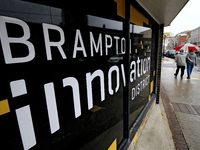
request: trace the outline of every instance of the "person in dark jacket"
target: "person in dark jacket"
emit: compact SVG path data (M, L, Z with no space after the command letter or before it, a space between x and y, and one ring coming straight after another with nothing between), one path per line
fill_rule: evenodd
M196 62L197 59L196 54L195 54L193 49L190 49L189 52L186 57L187 67L187 72L188 76L187 79L190 79L191 74L194 67L195 66L197 65Z
M186 64L186 55L184 53L183 49L181 49L179 55L178 53L175 57L175 61L177 65L176 73L174 74L176 78L179 72L179 69L181 69L181 79L183 79L184 72Z

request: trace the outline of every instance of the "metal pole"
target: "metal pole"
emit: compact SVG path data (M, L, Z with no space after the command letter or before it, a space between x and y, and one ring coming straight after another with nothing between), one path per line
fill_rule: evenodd
M130 83L129 81L130 69L130 0L125 0L125 19L123 25L124 34L126 41L126 53L124 55L124 64L126 80L126 86L124 87L123 104L125 105L123 105L124 127L123 126L124 132L124 138L128 139L129 137L129 123L130 105L130 91L129 87Z

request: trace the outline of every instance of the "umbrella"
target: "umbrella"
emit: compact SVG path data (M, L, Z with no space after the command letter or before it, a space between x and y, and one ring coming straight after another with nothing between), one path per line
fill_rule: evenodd
M178 50L177 51L181 49L185 50L184 51L184 52L188 52L188 50L192 49L196 51L199 49L200 49L200 47L197 46L193 44L187 43L186 44L182 44L177 46L177 47L174 48L174 50Z

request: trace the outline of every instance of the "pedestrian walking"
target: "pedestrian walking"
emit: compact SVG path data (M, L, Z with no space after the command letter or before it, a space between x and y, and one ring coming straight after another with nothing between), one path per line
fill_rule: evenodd
M187 67L187 72L188 76L187 79L190 79L191 74L194 67L194 66L198 65L196 64L197 60L196 54L195 54L193 49L190 49L189 52L186 57Z
M177 65L176 73L174 74L176 78L178 74L180 69L181 69L181 79L183 79L184 72L186 63L186 55L184 53L183 49L181 49L179 55L178 53L175 57L175 61Z

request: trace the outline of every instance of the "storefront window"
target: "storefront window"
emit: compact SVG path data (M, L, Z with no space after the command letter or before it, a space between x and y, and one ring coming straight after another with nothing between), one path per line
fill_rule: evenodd
M124 22L125 21L123 9L124 3L120 4L118 0L109 0L97 2L89 1L73 1L73 3L60 1L49 2L41 1L2 0L0 7L0 64L1 68L4 72L1 76L1 86L4 87L1 92L0 99L0 105L5 107L4 111L0 111L1 133L4 138L1 142L0 149L77 149L86 150L90 149L101 150L108 149L111 144L116 140L119 147L125 138L124 135L124 94L124 88L127 86L125 81L130 80L130 114L127 114L130 119L129 126L130 129L144 107L150 100L154 84L152 79L154 69L152 69L152 30L148 19L140 13L133 14L138 11L131 5L131 14L130 35L130 39L125 38ZM124 55L128 53L126 41L130 41L130 78L126 78L127 72L125 65ZM4 131L9 131L10 134Z
M131 55L132 59L130 65L130 92L131 96L130 105L130 129L135 120L141 112L144 107L148 102L150 97L150 76L151 66L151 40L152 32L151 28L147 27L140 26L132 24L131 25L130 29L131 41Z
M109 2L108 18L100 12L97 17L95 11L74 12L73 8L57 7L22 1L13 1L2 1L0 8L1 64L2 68L6 73L2 75L1 85L5 87L1 95L1 99L6 99L9 104L10 112L0 117L3 126L3 130L12 130L12 137L4 135L5 139L2 146L9 149L57 149L64 147L71 149L107 149L114 140L117 139L118 145L123 138L123 76L124 72L123 67L123 55L125 52L125 39L123 35L122 23L123 19L116 20L117 14L112 11L116 9L116 2Z

